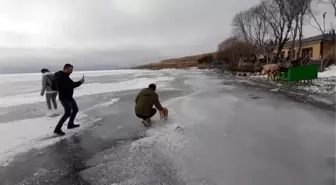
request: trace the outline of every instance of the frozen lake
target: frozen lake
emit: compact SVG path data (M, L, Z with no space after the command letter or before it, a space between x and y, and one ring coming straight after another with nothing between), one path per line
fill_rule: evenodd
M210 72L194 70L165 70L157 71L135 70L122 70L116 71L80 72L71 75L74 80L79 79L84 74L86 78L86 84L74 91L80 110L76 121L81 124L81 128L70 132L65 129L66 137L52 138L52 131L59 118L46 117L47 112L44 98L39 96L41 74L0 75L0 164L0 181L6 185L68 184L117 185L159 184L174 185L184 184L197 185L241 185L245 184L254 185L313 185L334 184L335 148L335 121L334 112L320 109L310 105L299 103L276 92L268 92L259 87L245 86L246 81L228 78L218 78ZM162 104L169 109L169 118L167 122L160 120L158 114L153 118L154 126L148 129L144 128L134 114L134 99L139 89L146 87L150 83L156 83Z

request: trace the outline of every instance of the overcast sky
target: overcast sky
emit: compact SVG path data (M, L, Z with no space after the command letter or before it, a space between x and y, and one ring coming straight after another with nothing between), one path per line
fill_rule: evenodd
M147 63L171 57L178 57L193 54L215 51L218 43L231 35L231 21L234 14L256 4L260 0L132 0L0 0L0 66L10 65L30 65L57 64L72 61L78 65L88 65L93 63L124 64ZM333 21L331 8L321 5L316 5L320 12L329 11L327 18L327 29L331 21ZM305 30L305 37L319 33L311 27Z

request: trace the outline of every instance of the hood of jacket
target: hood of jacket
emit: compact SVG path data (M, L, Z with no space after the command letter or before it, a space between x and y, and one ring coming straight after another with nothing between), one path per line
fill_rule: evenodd
M54 75L54 74L50 72L47 72L42 75L44 76L49 76L47 77L52 76Z

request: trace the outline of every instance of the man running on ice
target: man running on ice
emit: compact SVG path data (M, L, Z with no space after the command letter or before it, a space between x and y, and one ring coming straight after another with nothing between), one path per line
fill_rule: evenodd
M136 105L135 106L135 110L136 116L144 120L142 122L146 127L151 126L151 119L149 119L155 115L157 111L156 109L158 109L159 111L163 111L165 109L161 106L157 93L155 92L156 88L156 84L150 84L148 87L140 91L135 100ZM154 110L153 106L154 104L156 108Z
M71 80L70 76L73 71L73 66L70 64L65 64L63 71L60 71L54 74L57 81L59 94L59 99L64 109L64 114L59 121L54 131L55 134L59 135L63 135L65 134L61 129L65 121L69 118L70 118L68 123L67 128L70 129L76 128L80 126L73 123L78 112L78 107L76 102L73 97L74 89L78 87L84 83L84 75L83 77L80 81L74 82Z

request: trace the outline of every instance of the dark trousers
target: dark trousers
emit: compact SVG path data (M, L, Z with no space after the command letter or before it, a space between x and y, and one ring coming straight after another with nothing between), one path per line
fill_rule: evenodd
M157 110L153 108L152 107L151 114L152 115L147 116L141 115L136 113L136 116L142 119L144 119L144 120L152 117L156 114Z
M64 109L64 114L59 121L55 129L56 130L57 130L61 129L65 121L70 117L70 119L68 125L74 124L74 121L76 116L78 112L78 107L76 101L73 99L69 100L60 100L61 103Z

